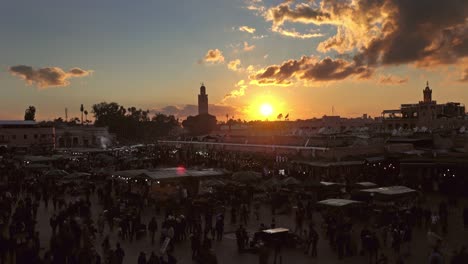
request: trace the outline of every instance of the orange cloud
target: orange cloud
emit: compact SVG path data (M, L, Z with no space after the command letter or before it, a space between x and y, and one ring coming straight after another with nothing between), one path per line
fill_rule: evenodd
M255 50L255 45L248 46L250 45L246 42L244 42L243 45L244 45L243 50L247 52L252 51L254 48Z
M379 83L386 85L393 85L402 84L408 82L409 78L408 77L404 78L402 78L390 75L386 75L388 76L380 76Z
M36 85L38 88L43 89L51 87L61 87L68 86L70 83L69 79L76 77L82 77L90 75L93 71L89 70L85 70L78 68L73 68L66 72L58 67L49 67L34 69L33 67L25 65L18 65L9 67L9 73L15 76L17 76L26 81L30 85Z
M255 28L247 26L242 26L238 28L240 29L238 30L252 34L254 34L256 30Z
M307 39L320 37L324 36L323 34L319 33L301 33L296 31L295 29L287 30L280 27L276 27L278 28L274 28L273 31L278 33L284 36L295 38L303 39Z
M461 82L468 82L468 68L466 69L465 70L462 77L458 80Z
M204 61L210 63L216 64L217 63L223 63L225 59L222 53L219 49L209 49L204 58Z
M231 61L227 64L228 69L232 70L233 71L239 71L240 69L240 67L241 61L238 59Z
M262 0L245 0L245 4L246 4L245 8L249 10L254 11L258 14L260 14L264 12L265 11L265 7L262 4Z
M224 102L229 99L240 97L245 95L246 90L248 86L246 85L244 80L240 80L235 86L236 89L233 90L227 94L226 94L222 100L222 102Z

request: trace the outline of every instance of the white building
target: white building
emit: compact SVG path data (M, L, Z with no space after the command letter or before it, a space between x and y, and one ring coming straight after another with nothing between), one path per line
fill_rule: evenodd
M9 149L21 149L28 150L32 148L39 151L46 151L54 149L55 137L55 129L51 126L41 126L34 121L12 120L0 121L0 145Z
M106 148L111 145L113 140L113 136L108 132L108 127L81 126L69 126L65 127L57 127L55 131L56 133L56 147L61 148L102 148Z

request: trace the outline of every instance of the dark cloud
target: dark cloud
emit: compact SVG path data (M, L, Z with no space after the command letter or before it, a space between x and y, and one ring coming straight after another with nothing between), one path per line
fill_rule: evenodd
M159 109L152 110L152 112L157 113L162 113L168 115L173 115L181 119L184 119L189 116L193 116L198 114L198 105L186 104L188 105L176 106L172 105L163 107ZM224 120L227 113L231 116L239 116L240 112L234 107L225 105L221 105L209 104L209 114L216 116L220 120Z
M57 86L67 86L70 84L69 79L73 77L82 77L87 76L93 72L89 70L85 70L78 68L73 68L66 72L58 67L50 67L34 69L33 67L24 65L18 65L9 67L9 72L13 75L18 76L26 81L30 85L35 85L39 88L45 88Z
M74 68L70 69L68 73L71 75L73 75L75 77L87 76L88 75L92 72L91 71L87 71L79 68Z
M353 54L353 59L326 59L313 67L309 71L315 80L332 80L344 78L364 72L371 73L373 69L385 65L413 64L419 67L425 67L444 64L456 64L468 56L468 0L448 0L444 1L436 0L413 1L403 0L360 0L352 1L334 0L324 0L317 4L311 4L310 0L303 4L296 1L286 1L278 5L268 8L262 13L266 20L272 22L272 30L276 32L287 31L282 28L288 23L296 23L316 25L331 25L336 27L336 34L323 41L318 45L317 50L324 53L334 50L340 54ZM272 72L274 65L266 68L265 76ZM323 78L321 72L330 72L331 76ZM276 72L282 72L274 68Z
M300 60L289 60L284 62L280 65L272 65L250 76L253 84L274 85L290 85L292 79L310 81L325 81L340 80L352 76L360 78L368 78L372 74L372 70L365 66L361 65L341 59L332 59L328 57L322 60L319 60L314 57L303 56Z
M368 49L364 49L363 56L376 57L381 56L382 59L381 64L395 64L410 63L414 62L421 66L428 66L436 64L451 64L456 63L459 59L468 55L468 1L462 0L449 0L445 1L433 0L426 0L422 3L415 1L393 0L395 1L388 1L395 5L395 10L392 14L391 21L394 30L390 32L382 37L371 42L369 47L377 46L374 50Z
M291 0L281 4L268 10L267 16L273 21L273 26L276 27L281 26L285 21L298 22L310 22L321 23L322 21L326 21L330 19L330 14L325 12L320 11L319 9L315 9L304 3L297 4L295 9L291 9L290 6Z
M268 10L266 17L273 22L272 28L280 26L288 21L309 24L329 24L337 26L337 34L322 43L318 47L320 51L326 51L332 49L342 52L348 50L358 49L360 60L369 64L390 64L415 63L422 66L436 64L451 64L468 55L468 0L449 0L445 1L435 0L416 1L398 0L359 0L352 6L349 1L335 0L324 0L318 8L302 3L292 6L292 2L283 3Z
M309 23L313 21L315 23L321 23L321 21L328 20L330 19L330 15L321 11L317 9L311 8L308 4L300 3L296 5L295 9L291 9L290 6L293 1L285 1L287 2L278 5L278 6L270 8L264 15L268 21L270 19L273 23L272 27L272 31L276 32L284 36L288 37L306 39L320 37L324 34L316 33L302 33L298 32L294 29L284 29L283 24L287 21L294 22Z

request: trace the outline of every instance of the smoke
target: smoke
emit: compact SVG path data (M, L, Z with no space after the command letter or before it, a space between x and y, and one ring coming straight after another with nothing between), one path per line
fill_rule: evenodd
M107 149L111 144L111 140L108 138L104 136L102 136L98 139L100 140L100 145L102 149Z

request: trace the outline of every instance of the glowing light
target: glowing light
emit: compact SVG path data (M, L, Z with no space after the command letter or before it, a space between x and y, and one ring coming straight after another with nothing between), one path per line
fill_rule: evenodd
M273 112L273 108L269 103L265 103L260 106L260 112L263 116L267 118L270 117Z
M178 175L182 175L185 174L186 170L183 166L178 166L176 170L176 171Z

